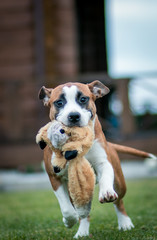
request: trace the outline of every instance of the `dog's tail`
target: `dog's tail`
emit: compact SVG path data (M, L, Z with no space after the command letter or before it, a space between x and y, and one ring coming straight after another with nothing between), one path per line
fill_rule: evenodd
M134 148L121 145L112 143L110 142L108 142L109 145L114 148L117 152L122 153L130 154L136 156L138 156L143 158L147 158L156 159L157 161L157 157L154 155L150 153L148 153L144 151L138 150Z

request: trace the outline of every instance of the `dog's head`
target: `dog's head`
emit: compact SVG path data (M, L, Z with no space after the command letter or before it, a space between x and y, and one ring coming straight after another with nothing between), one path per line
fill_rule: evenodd
M73 83L68 83L63 85L59 85L59 86L53 89L42 87L39 92L39 99L43 100L45 106L48 106L50 109L50 113L49 115L51 120L57 120L65 125L70 127L74 126L78 126L82 127L88 125L89 121L90 120L95 118L96 111L95 102L96 99L102 97L108 93L109 89L99 81L97 80L89 84Z

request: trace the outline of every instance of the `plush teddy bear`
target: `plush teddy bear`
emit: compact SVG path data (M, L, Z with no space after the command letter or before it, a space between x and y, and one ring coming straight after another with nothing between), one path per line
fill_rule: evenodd
M42 127L39 131L36 137L36 141L42 149L47 145L48 145L51 150L55 153L55 157L53 161L53 166L56 173L60 171L65 168L66 164L68 164L68 187L71 199L72 199L73 203L76 207L80 207L90 203L92 198L95 184L95 175L93 169L90 164L84 156L88 152L91 147L93 143L94 138L94 134L92 122L87 126L83 127L67 127L60 123L55 120ZM60 137L62 144L60 144L59 148L55 146L55 142L57 142L57 134L56 136L56 140L53 144L51 137L51 127L55 125L60 127Z

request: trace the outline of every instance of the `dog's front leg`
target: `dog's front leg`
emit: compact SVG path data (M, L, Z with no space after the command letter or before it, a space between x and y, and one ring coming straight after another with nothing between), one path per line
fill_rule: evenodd
M61 170L58 174L54 174L53 169L53 159L55 156L56 155L51 153L53 152L47 147L45 150L44 154L44 158L45 166L47 172L49 176L49 177L54 193L58 200L63 217L63 221L66 227L70 228L71 227L78 221L78 215L75 210L70 200L69 194L68 191L66 177L67 179L67 169L65 169Z
M114 183L114 173L113 168L109 161L108 161L106 152L105 151L102 147L100 143L96 140L93 145L91 149L87 155L87 158L93 167L97 175L97 180L99 184L99 201L102 203L115 201L118 197L118 196L113 187Z
M89 228L90 224L89 220L89 216L91 208L91 202L89 202L89 203L83 206L79 207L75 206L77 212L80 219L80 224L77 232L74 237L75 238L84 237L89 235Z
M76 237L76 239L80 237L84 237L89 235L89 228L90 224L89 217L85 217L87 218L84 218L80 220L80 224L77 232L74 237L75 239Z
M118 197L117 193L115 192L113 187L114 183L114 174L112 166L108 161L109 160L105 160L104 163L100 163L97 167L98 178L99 186L99 199L100 203L111 202L115 201Z
M55 191L54 192L58 200L61 210L63 217L63 221L65 226L69 228L71 228L78 220L78 215L71 203L68 192L67 188L67 184L65 181L63 184L59 186L59 188Z

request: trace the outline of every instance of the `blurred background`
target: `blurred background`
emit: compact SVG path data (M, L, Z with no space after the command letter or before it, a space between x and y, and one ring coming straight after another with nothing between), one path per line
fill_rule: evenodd
M88 83L97 79L109 87L111 91L106 97L97 101L97 111L104 131L108 140L114 142L138 148L152 153L157 154L157 37L157 0L101 0L97 1L69 0L6 0L0 2L0 153L0 169L16 169L27 172L40 170L43 153L35 143L35 137L39 128L49 121L48 111L38 99L38 92L41 86L54 87L62 83L73 81Z

